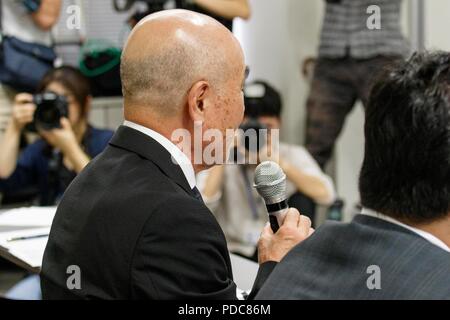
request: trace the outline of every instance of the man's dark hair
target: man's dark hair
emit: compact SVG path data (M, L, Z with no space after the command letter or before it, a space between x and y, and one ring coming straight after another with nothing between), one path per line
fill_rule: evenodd
M245 104L246 108L245 112L245 116L252 118L257 118L261 116L272 116L280 118L282 111L282 101L281 97L279 93L276 89L266 82L262 81L256 81L246 85L246 87L258 85L264 87L264 92L262 96L255 96L247 94L247 89L245 96Z
M359 186L363 206L400 220L415 223L427 223L446 217L450 212L450 54L445 52L416 53L407 61L401 63L385 73L373 87L366 112L365 137L365 157L360 176Z

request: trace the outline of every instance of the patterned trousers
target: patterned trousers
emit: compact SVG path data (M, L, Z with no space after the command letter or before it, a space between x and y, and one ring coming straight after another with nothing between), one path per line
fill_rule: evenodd
M351 112L357 100L361 100L365 107L369 98L370 91L374 80L381 70L382 70L402 57L378 56L374 58L366 59L341 58L337 59L319 58L315 67L311 90L307 103L306 148L312 155L322 168L326 165L332 155L335 143L342 130L347 116Z

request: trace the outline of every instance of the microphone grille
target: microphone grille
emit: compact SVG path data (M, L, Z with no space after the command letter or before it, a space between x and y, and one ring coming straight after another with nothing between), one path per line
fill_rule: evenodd
M270 202L271 200L275 201L284 200L286 197L286 176L280 166L274 162L268 161L262 163L256 168L254 182L255 182L255 186L258 192L265 200Z

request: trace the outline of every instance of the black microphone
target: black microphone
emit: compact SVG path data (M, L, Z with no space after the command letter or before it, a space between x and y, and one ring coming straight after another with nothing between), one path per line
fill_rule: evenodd
M254 186L262 198L264 199L268 213L271 227L274 233L276 233L281 225L282 225L289 208L287 201L286 190L286 175L278 164L274 162L268 161L262 163L256 168L254 182Z

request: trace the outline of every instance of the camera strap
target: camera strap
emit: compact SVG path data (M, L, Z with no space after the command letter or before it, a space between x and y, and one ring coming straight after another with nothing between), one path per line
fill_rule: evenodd
M63 158L61 152L52 148L48 164L48 194L47 194L43 204L46 205L55 205L58 195L59 188L60 182L60 172L63 165Z

